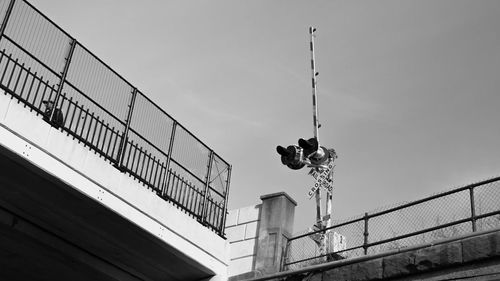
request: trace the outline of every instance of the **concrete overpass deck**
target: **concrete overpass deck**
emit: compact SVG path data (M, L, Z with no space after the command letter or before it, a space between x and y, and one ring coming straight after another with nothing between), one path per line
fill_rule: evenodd
M178 250L141 229L132 222L92 199L78 192L56 177L47 173L4 147L0 147L0 170L4 172L0 178L0 211L1 215L0 234L0 263L2 267L0 274L0 280L197 280L210 277L215 273L205 268L194 260L186 257Z
M144 188L139 182L116 169L108 162L66 134L52 127L8 94L0 93L0 250L0 280L225 280L227 274L228 242L171 204L161 199L153 192Z

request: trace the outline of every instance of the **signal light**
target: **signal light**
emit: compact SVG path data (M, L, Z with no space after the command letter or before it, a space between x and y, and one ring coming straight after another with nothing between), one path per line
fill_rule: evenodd
M331 155L329 150L322 146L318 147L318 142L316 138L311 138L307 140L300 138L298 141L299 146L303 149L303 153L306 158L310 161L311 166L323 166L327 164L328 160Z
M306 140L302 138L301 137L298 141L299 146L303 149L305 157L308 157L317 152L318 148L318 142L316 138L311 138L308 140Z
M311 138L307 140L301 138L297 141L299 145L291 145L287 147L279 146L276 147L277 153L281 155L281 162L287 166L291 169L296 170L300 169L307 165L308 167L317 168L324 168L328 166L328 162L330 158L334 159L338 157L336 156L335 150L331 149L330 150L322 146L318 146L318 142L316 138Z
M276 148L277 152L281 155L281 162L285 165L289 167L290 169L297 170L302 168L306 165L303 161L304 156L303 155L303 151L301 147L295 145L291 145L286 148L282 146L277 146Z

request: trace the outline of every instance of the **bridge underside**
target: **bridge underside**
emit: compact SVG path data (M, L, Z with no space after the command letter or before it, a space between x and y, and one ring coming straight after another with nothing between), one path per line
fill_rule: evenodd
M0 280L128 280L198 280L210 277L213 273L173 248L160 241L155 237L93 199L87 197L53 176L6 148L0 147Z

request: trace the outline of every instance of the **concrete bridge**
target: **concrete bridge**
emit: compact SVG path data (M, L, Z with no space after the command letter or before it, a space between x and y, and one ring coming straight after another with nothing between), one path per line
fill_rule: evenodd
M136 88L29 3L22 0L0 0L0 280L226 280L229 255L229 246L224 233L231 166ZM57 110L63 112L64 120L53 119ZM56 105L52 108L44 108L43 104L50 101Z
M221 280L225 280L227 272L228 244L224 239L172 204L166 202L129 175L121 172L108 162L68 135L52 127L11 96L0 92L0 252L0 280Z

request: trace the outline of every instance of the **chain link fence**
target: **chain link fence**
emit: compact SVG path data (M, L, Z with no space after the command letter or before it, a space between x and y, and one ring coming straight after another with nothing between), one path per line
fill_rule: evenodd
M131 84L25 0L2 0L0 4L0 88L20 101L37 114L43 115L47 122L65 132L95 151L123 172L127 172L162 198L171 202L223 237L231 170L231 166L196 137ZM49 118L59 109L64 115L64 123L55 125ZM53 100L56 106L49 113L45 112L42 101Z
M324 230L306 231L289 239L287 243L281 270L290 270L324 262L352 258L369 254L374 254L430 242L435 240L447 238L467 233L500 227L500 177L494 178L444 192L416 201L368 213L342 222L338 222L333 226Z

